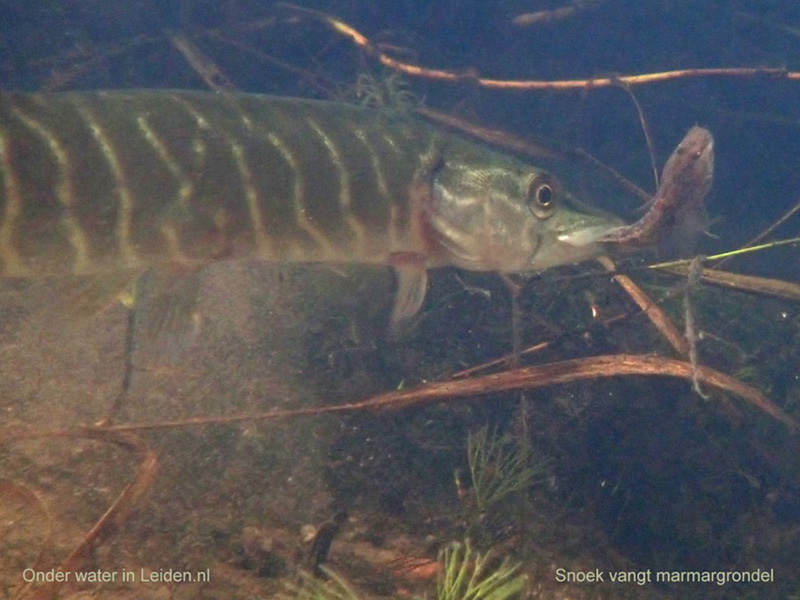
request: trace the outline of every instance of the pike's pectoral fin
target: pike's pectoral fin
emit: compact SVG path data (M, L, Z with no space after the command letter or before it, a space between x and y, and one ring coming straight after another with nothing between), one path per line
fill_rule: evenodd
M106 310L118 301L130 306L135 296L136 283L142 272L136 270L122 270L99 275L72 277L66 278L58 283L55 289L54 294L67 316L72 319L86 319Z
M137 343L146 345L151 356L157 356L156 360L170 362L194 344L199 335L201 319L196 305L201 282L199 271L172 270L154 271L125 270L90 276L70 277L58 282L53 293L63 308L60 312L70 322L80 323L108 309L119 301L132 312Z
M428 283L427 272L422 262L412 257L403 256L391 261L397 275L397 288L391 318L391 329L393 336L398 337L406 332L413 318L419 310L425 298Z
M132 308L139 313L135 320L141 327L141 343L148 348L148 352L160 362L172 363L184 352L194 345L200 334L202 319L197 303L202 282L201 273L197 270L176 272L170 271L149 271L141 279L137 289L136 305Z

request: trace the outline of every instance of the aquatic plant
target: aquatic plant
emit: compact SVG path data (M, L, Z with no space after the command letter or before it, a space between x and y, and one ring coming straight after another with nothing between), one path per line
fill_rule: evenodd
M320 579L311 574L304 571L300 572L300 582L289 586L289 595L283 595L284 600L359 600L359 596L352 586L342 577L327 567L322 566L318 567L328 579Z
M513 494L524 491L537 479L545 475L550 463L548 458L533 458L527 446L516 442L509 435L489 434L488 427L484 426L476 432L469 434L467 444L468 460L476 507L482 514L490 507Z
M438 569L435 600L507 600L518 597L524 589L526 576L519 573L520 564L510 564L508 559L503 559L498 565L489 552L482 554L473 550L470 540L463 542L452 542L440 550L438 557ZM359 600L359 595L345 579L323 565L322 570L327 579L319 579L307 572L300 572L300 581L289 585L286 594L281 596L282 600Z
M436 596L436 600L506 600L519 595L523 590L526 579L524 575L518 574L520 564L511 565L505 558L498 567L490 568L491 552L481 554L472 550L469 540L462 543L456 542L449 544L440 551Z
M388 72L379 77L368 73L360 73L356 85L357 95L362 105L377 108L392 108L400 110L409 110L420 104L419 100L410 89L408 82L395 72Z

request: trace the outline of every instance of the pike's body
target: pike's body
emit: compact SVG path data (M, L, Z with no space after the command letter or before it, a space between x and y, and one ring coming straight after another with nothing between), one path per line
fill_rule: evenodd
M212 261L248 257L273 262L367 263L394 266L400 274L397 319L414 313L424 297L426 269L443 266L502 272L524 272L579 260L594 254L593 241L617 223L609 218L580 214L563 207L558 182L548 174L396 112L364 109L343 104L263 96L180 92L133 91L69 93L50 95L0 94L0 276L15 277L136 275L152 267L199 267Z

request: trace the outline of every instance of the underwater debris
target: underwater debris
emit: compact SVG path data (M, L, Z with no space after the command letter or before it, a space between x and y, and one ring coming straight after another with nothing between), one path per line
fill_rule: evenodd
M247 570L255 572L259 577L267 578L283 576L288 572L290 560L290 546L286 537L279 530L248 526L242 530L240 546L237 550L238 559L237 565Z
M685 289L684 300L685 324L685 336L688 343L688 356L691 367L692 377L692 389L701 397L706 400L711 399L709 395L701 389L699 380L698 369L697 342L699 338L695 324L695 315L693 305L691 299L691 293L699 284L703 261L703 257L697 256L692 261L689 268Z
M321 524L313 538L308 557L308 561L316 577L324 577L324 572L322 566L328 556L332 542L341 529L342 525L346 522L348 515L346 511L340 511L335 514L333 518Z
M220 67L191 41L186 35L180 34L172 34L169 37L171 43L182 55L191 66L202 78L209 88L219 92L227 92L237 91L237 88Z
M85 535L82 540L56 567L57 571L66 572L80 570L88 560L93 549L125 524L131 514L142 502L152 487L158 468L158 457L146 442L134 435L109 432L99 429L88 429L71 437L91 439L121 448L139 459L139 463L132 479L122 490L105 512ZM65 581L60 579L39 584L34 580L29 581L14 595L15 600L44 600L57 597ZM51 521L48 515L48 530L46 541L50 542ZM43 546L39 556L46 550Z
M778 298L795 302L800 302L800 285L787 281L771 278L747 275L719 270L715 268L702 268L700 278L703 283L719 287L765 296ZM718 255L705 257L706 262L728 257L748 251L776 247L780 245L797 244L800 239L795 238L749 248L742 251L727 252ZM689 261L682 260L648 266L648 268L661 270L671 274L682 276L687 274Z
M800 80L800 72L790 71L784 68L754 67L712 68L692 68L632 75L595 77L588 79L550 80L513 80L482 77L474 70L459 71L430 68L396 59L380 50L362 33L347 23L329 14L290 4L282 4L282 7L296 15L318 20L326 25L338 34L349 39L353 44L382 65L397 72L404 73L410 76L453 83L468 81L476 86L487 89L522 90L579 90L622 85L639 85L678 79L703 77L748 78L763 78L768 76L790 80Z
M566 5L546 10L541 10L533 12L520 14L513 18L511 22L514 26L525 27L533 25L547 25L568 19L586 10L600 5L605 0L574 0Z
M618 272L613 278L626 292L648 318L653 325L675 350L679 354L685 357L688 353L688 346L685 339L664 310L655 302L627 275ZM616 264L605 256L601 256L596 260L609 272L616 272Z

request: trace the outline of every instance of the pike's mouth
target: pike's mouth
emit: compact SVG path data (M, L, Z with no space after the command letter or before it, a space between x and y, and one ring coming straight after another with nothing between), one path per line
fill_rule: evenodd
M591 222L582 227L569 227L568 231L554 232L549 233L549 243L545 241L539 245L539 249L533 258L529 267L533 270L542 270L553 267L581 262L592 258L601 252L602 248L600 241L604 236L620 227L622 222L615 219L603 219L593 218Z
M563 233L557 236L557 241L563 244L578 247L587 246L601 240L613 231L618 230L621 226L620 222L611 224L599 225L591 226L567 233Z

